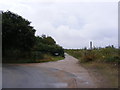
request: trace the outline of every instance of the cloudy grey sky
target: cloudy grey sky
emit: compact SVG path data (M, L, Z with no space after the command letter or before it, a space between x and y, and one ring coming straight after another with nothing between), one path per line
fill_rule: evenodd
M118 0L0 0L0 9L4 11L9 10L22 16L32 22L31 25L37 30L36 32L36 36L39 35L40 37L43 33L44 34L51 36L55 39L57 43L65 48L80 48L89 47L89 42L92 41L95 47L103 47L109 45L113 45L117 47L118 45Z

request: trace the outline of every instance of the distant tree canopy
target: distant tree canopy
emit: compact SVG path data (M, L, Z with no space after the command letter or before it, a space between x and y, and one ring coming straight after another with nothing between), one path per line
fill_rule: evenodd
M52 53L50 54L54 55L54 53L59 53L59 55L64 56L64 52L62 47L56 44L55 40L50 36L42 35L41 37L39 36L35 36L35 32L36 30L31 26L30 25L31 22L16 14L12 12L8 11L4 12L2 12L2 40L3 56L5 56L5 53L10 52L17 50L21 52L21 53L28 51L26 52L36 51L40 51L42 53Z

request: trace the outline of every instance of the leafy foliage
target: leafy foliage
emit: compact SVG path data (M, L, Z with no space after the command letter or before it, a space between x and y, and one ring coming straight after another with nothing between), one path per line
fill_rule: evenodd
M41 37L37 36L36 39L36 43L35 50L45 53L49 53L53 55L55 55L55 53L58 53L59 56L63 56L64 58L64 50L61 46L57 45L53 38L49 36L48 37L46 36L42 37L44 36Z
M3 12L2 15L2 21L3 19L2 24L3 30L2 34L3 44L2 42L3 46L2 44L3 48L3 52L4 54L4 50L13 49L15 49L27 51L31 49L32 49L32 46L33 48L35 42L35 38L34 33L35 35L35 28L34 30L32 26L30 26L30 22L29 21L24 19L20 16L9 11L6 12Z
M14 59L15 60L21 59L25 59L29 60L26 62L33 62L37 59L42 59L44 58L44 54L48 54L47 53L55 56L55 53L58 53L57 57L58 56L63 56L64 58L64 51L62 47L56 44L55 40L50 36L42 35L41 37L39 36L35 36L35 32L36 30L31 26L30 25L31 22L23 18L23 17L16 14L12 12L8 11L6 12L2 12L2 42L3 40L2 45L3 46L2 48L3 58L8 58L12 60ZM8 59L7 62L9 62Z

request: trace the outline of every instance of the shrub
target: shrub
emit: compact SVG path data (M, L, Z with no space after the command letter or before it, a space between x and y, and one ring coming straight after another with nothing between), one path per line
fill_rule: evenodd
M106 57L104 61L107 62L120 62L120 57L118 56L112 56L110 57Z
M82 56L81 58L81 62L88 62L92 61L96 59L96 56L94 52L90 50L85 50L85 51Z

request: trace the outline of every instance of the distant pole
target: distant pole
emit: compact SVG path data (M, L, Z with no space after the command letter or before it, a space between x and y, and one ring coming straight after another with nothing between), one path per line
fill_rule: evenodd
M90 41L90 48L92 51L92 41Z

